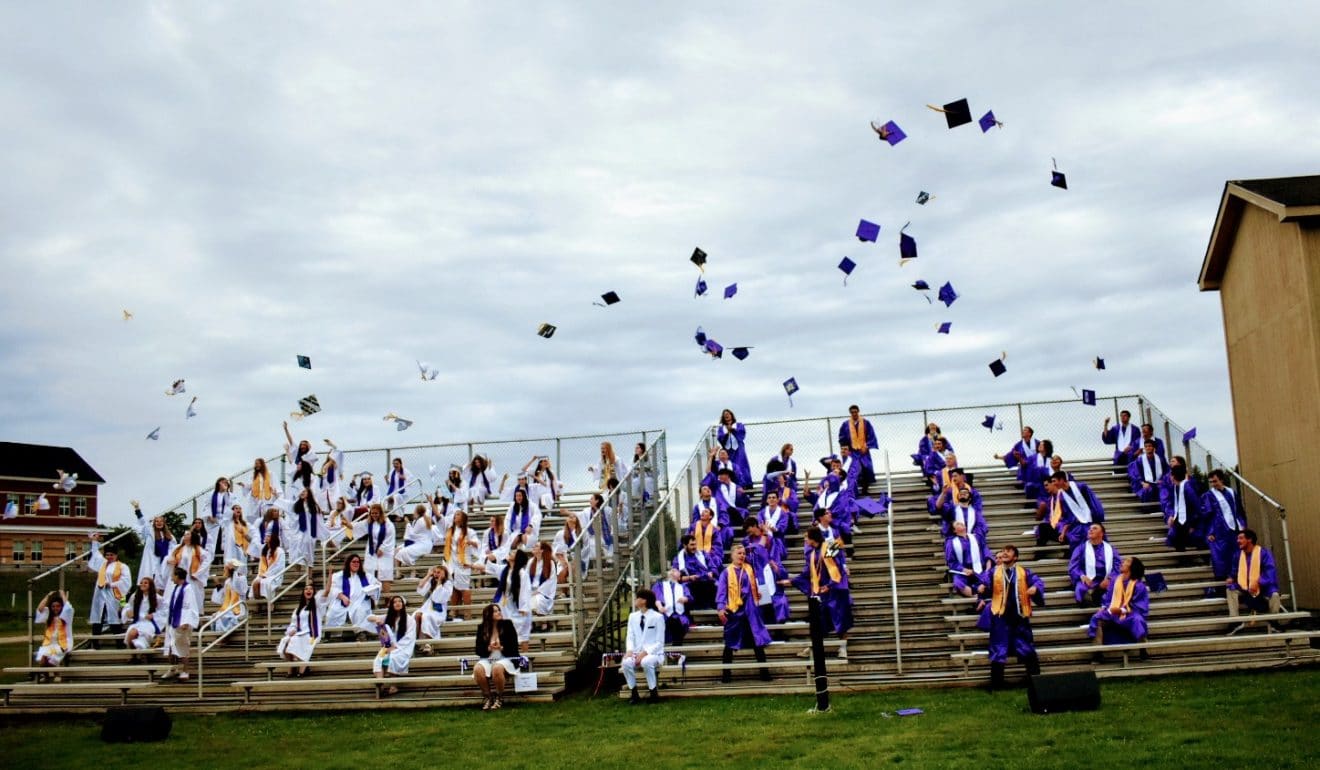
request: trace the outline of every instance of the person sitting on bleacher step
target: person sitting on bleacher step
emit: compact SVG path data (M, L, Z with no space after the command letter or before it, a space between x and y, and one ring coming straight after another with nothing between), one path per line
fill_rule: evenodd
M1154 435L1154 429L1152 424L1148 423L1144 423L1140 426L1141 434L1139 442L1139 447L1144 446L1145 441L1150 441L1154 442L1156 449L1156 453L1163 458L1168 458L1164 441Z
M1203 502L1187 475L1186 466L1173 466L1170 472L1171 483L1165 488L1161 502L1167 526L1166 544L1181 553L1200 544L1204 536L1204 515Z
M966 597L972 597L977 588L981 585L981 577L993 562L990 551L983 538L974 533L968 531L964 522L956 520L952 526L952 535L945 540L945 556L954 592Z
M724 552L729 549L733 541L733 535L732 528L719 526L714 509L706 508L700 511L689 527L689 533L695 536L697 544L697 549L707 556L715 564L722 564Z
M764 664L766 660L765 648L772 640L762 621L759 609L760 594L758 581L750 565L746 561L746 550L741 544L735 544L732 549L731 562L719 575L716 590L716 603L719 619L723 627L724 646L721 661L726 665L732 663L734 651L751 645L757 662ZM731 670L726 668L722 670L721 682L726 683L731 682ZM769 682L771 678L769 668L761 667L761 679Z
M158 608L162 601L152 577L142 577L127 598L123 609L122 622L127 629L124 640L128 648L134 650L146 650L151 648L163 629L163 615Z
M214 614L213 628L216 632L223 633L235 627L248 614L245 599L248 586L242 569L242 563L236 560L225 562L222 582L212 591L212 603L220 605Z
M325 594L317 592L313 579L309 576L299 597L299 601L293 612L285 633L277 646L276 655L289 662L309 662L315 647L319 643L328 605L331 601ZM289 668L288 674L290 678L306 676L310 669L304 665Z
M426 576L419 581L416 591L421 598L421 605L415 614L419 635L431 640L441 640L447 612L454 590L447 567L442 564L432 566ZM431 651L430 645L424 645L423 652L429 655Z
M932 421L927 427L925 433L919 441L918 452L912 455L913 464L924 470L926 460L929 455L937 453L942 456L945 451L953 451L953 446L941 433L940 427Z
M387 611L383 613L369 615L359 626L364 631L377 634L381 647L372 663L373 676L378 679L406 675L415 649L417 626L402 596L395 595L386 600ZM381 694L386 695L398 694L398 686L390 686Z
M628 617L625 647L620 663L620 668L630 692L630 705L637 705L640 701L637 688L637 671L639 667L643 670L648 690L648 701L653 703L659 701L657 671L664 661L666 628L664 616L656 610L656 595L648 589L638 589L635 594L632 611Z
M1002 461L1007 469L1016 469L1016 477L1019 484L1025 484L1029 461L1034 459L1040 442L1034 438L1034 430L1029 426L1023 426L1021 433L1021 439L1003 455L995 454L994 458Z
M852 557L852 546L854 530L854 516L856 512L857 479L861 469L860 463L851 463L845 471L844 458L838 456L831 456L821 460L830 471L820 483L814 506L817 511L829 510L833 513L832 520L833 524L846 547L848 555Z
M979 495L969 486L956 487L952 486L941 492L942 498L949 489L956 489L956 500L947 498L941 507L943 521L941 528L944 538L953 535L955 523L960 523L984 541L988 535L988 525L983 515Z
M511 621L503 617L499 604L490 604L484 608L474 643L474 654L478 659L473 669L473 677L481 689L484 697L482 710L500 710L503 705L503 696L507 680L517 674L517 668L513 656L517 654L517 633Z
M1140 446L1140 432L1137 427L1130 423L1131 413L1127 410L1122 410L1119 415L1119 424L1111 427L1111 418L1106 416L1102 430L1102 443L1115 446L1113 457L1113 465L1125 467L1136 457Z
M93 637L99 636L103 630L118 637L124 632L121 624L122 606L133 585L131 571L128 565L119 560L116 548L112 545L101 547L101 533L90 534L91 550L86 567L97 576L92 590L90 623ZM100 649L100 640L93 638L91 646L95 649ZM122 649L125 645L121 639L116 645Z
M733 470L729 468L721 468L718 473L718 482L712 490L719 522L721 529L728 527L735 531L741 528L743 520L747 515L750 504L748 496L736 483Z
M840 640L838 659L847 661L847 635L854 622L848 570L844 553L836 547L827 546L823 535L819 529L813 527L806 532L806 563L801 574L793 580L793 584L809 598L818 597L820 601L820 616L823 633L834 633Z
M1217 580L1227 580L1238 552L1237 535L1248 527L1247 520L1240 499L1235 491L1227 486L1227 475L1222 469L1213 469L1209 474L1211 490L1203 496L1203 508L1206 513L1207 526L1205 527L1207 544L1210 550L1212 569Z
M362 556L353 552L347 556L342 571L331 574L323 593L327 601L326 622L327 627L358 626L371 610L373 596L380 596L381 584L362 569Z
M779 471L786 471L786 476L784 483L795 491L797 490L797 473L798 469L796 461L793 459L794 447L792 443L787 443L782 446L779 454L768 461L766 473L770 474Z
M719 447L711 447L708 452L709 458L708 471L701 480L701 486L710 486L713 490L719 482L719 474L721 470L728 468L736 484L739 475L727 450Z
M1128 465L1128 474L1131 490L1141 502L1157 502L1160 497L1161 483L1169 472L1169 466L1162 455L1158 453L1154 440L1146 440L1143 445L1143 452Z
M1274 557L1265 547L1258 545L1257 532L1246 528L1237 537L1239 552L1236 569L1226 581L1227 599L1230 616L1238 616L1243 603L1253 613L1264 611L1271 613L1282 613L1282 603L1278 588L1277 576Z
M1019 550L1013 545L1007 545L996 555L997 563L983 577L977 593L983 597L988 593L988 602L983 598L977 609L982 613L977 627L989 631L989 657L991 668L991 690L999 689L1004 685L1007 659L1011 651L1026 667L1028 674L1034 676L1040 673L1039 657L1036 652L1030 621L1033 605L1044 606L1045 585L1042 579L1018 563Z
M1037 446L1037 453L1028 460L1024 476L1024 495L1029 500L1037 500L1049 494L1046 489L1050 478L1056 470L1053 466L1053 442L1045 438Z
M1098 498L1084 482L1069 480L1068 475L1061 471L1051 475L1052 496L1049 506L1048 518L1038 526L1038 546L1054 540L1068 546L1070 552L1084 541L1090 524L1104 522L1104 509Z
M701 550L699 544L712 545L713 536L705 535L703 540L699 542L696 534L689 533L683 536L679 553L675 556L671 566L680 573L680 580L689 590L693 600L691 609L713 609L715 606L717 574L722 565L722 553L716 559L717 553L712 550Z
M943 458L943 465L930 477L931 493L927 498L927 509L929 514L937 517L941 515L942 499L948 499L945 495L947 489L948 496L957 490L954 475L958 468L957 455L950 451Z
M937 484L939 480L936 478L947 465L946 455L953 452L952 448L948 447L943 437L938 437L933 440L933 450L921 455L921 466L923 476L933 492L938 492Z
M51 591L37 606L33 620L36 625L44 624L42 640L34 656L34 661L39 667L57 667L61 665L65 656L73 649L73 630L74 610L65 591Z
M1110 587L1114 578L1120 570L1122 560L1117 550L1107 541L1105 527L1100 523L1092 523L1087 530L1087 540L1072 551L1068 571L1073 585L1075 602L1079 607L1100 606L1101 600Z
M681 646L686 635L691 622L688 610L689 606L695 606L688 584L683 582L683 576L679 570L671 566L667 572L666 579L655 583L651 589L656 598L657 608L665 617L665 643Z
M1145 642L1147 635L1147 619L1149 612L1149 591L1144 579L1145 568L1141 560L1134 556L1122 560L1120 569L1103 597L1100 610L1095 613L1089 624L1088 633L1098 645ZM1094 662L1103 662L1103 655L1098 650L1093 657ZM1149 657L1146 648L1141 648L1140 659L1146 661Z

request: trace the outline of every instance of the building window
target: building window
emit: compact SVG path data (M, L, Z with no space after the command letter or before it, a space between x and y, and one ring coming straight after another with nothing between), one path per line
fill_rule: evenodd
M71 501L69 497L65 496L58 497L58 512L61 517L68 517L71 513Z
M26 515L36 515L34 508L37 498L31 495L24 496L23 513Z
M42 562L43 552L43 541L35 541L31 544L30 559L33 563L38 563Z
M25 558L25 551L26 543L23 541L17 541L13 541L12 561L17 564L23 562Z
M16 507L22 506L21 496L17 494L13 493L8 493L7 496L6 504L12 503Z
M64 545L64 557L65 561L71 560L75 558L79 555L79 547L77 543L73 541L66 541Z
M79 497L75 499L74 508L74 515L78 517L86 517L88 514L87 498L83 497Z

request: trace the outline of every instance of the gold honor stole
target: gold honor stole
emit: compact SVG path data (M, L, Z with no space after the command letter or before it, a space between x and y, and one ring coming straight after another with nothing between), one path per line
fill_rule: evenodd
M264 577L267 573L268 569L275 559L274 556L267 556L267 554L263 552L259 562L258 577Z
M812 593L818 595L822 593L821 589L818 562L823 561L831 580L836 584L841 581L841 574L835 558L822 555L823 547L816 549L810 562L810 572Z
M233 589L231 581L226 581L224 589L223 600L218 614L228 611L232 611L235 616L242 616L242 607L241 598L237 592ZM262 574L264 574L264 563L263 565Z
M1236 581L1239 588L1248 591L1253 596L1259 595L1259 583L1261 563L1261 547L1253 547L1250 557L1244 550L1240 552ZM1252 589L1253 583L1257 587Z
M1001 566L995 570L993 578L993 589L991 609L993 615L1000 616L1004 614L1006 604L1005 583L1005 568ZM1019 612L1025 617L1031 617L1031 607L1025 570L1022 566L1014 566L1016 577L1015 581L1018 597Z
M63 652L68 652L71 647L71 640L69 637L69 627L61 618L56 617L53 623L48 624L47 628L44 635L43 646L51 646L52 642Z
M730 564L725 573L727 589L726 609L730 612L738 612L743 605L741 586L738 574L739 570L737 566ZM740 570L745 573L751 586L754 602L759 602L759 597L754 576L750 565L744 562Z
M455 544L453 535L456 528L451 526L446 534L443 554L446 561L450 561L453 553L453 547ZM462 542L457 544L458 546L457 560L460 565L467 566L467 559L466 536Z
M860 418L856 421L849 421L851 448L854 450L861 451L865 450L867 446L864 429L865 422Z
M694 531L699 551L709 552L712 548L713 539L715 527L713 521L704 525L699 521L695 528Z
M116 561L110 577L109 587L111 587L114 596L117 601L122 601L123 597L117 585L122 573L123 566L121 562ZM110 564L108 561L103 564L98 573L97 588L103 588L107 587L107 580L106 569Z
M1113 598L1108 608L1111 614L1119 614L1121 610L1126 609L1131 612L1130 606L1137 581L1119 575L1115 580Z
M1062 493L1056 493L1053 497L1053 501L1051 509L1050 520L1050 526L1057 530L1058 525L1062 517L1063 512L1062 507Z
M201 547L192 547L193 552L188 571L191 578L196 572L202 563ZM184 548L189 546L179 545L174 552L174 558L177 566L180 559L180 553Z
M262 474L254 474L252 484L252 498L260 500L267 500L273 498L273 492L269 477L269 472Z
M246 523L242 522L234 522L233 533L235 544L239 546L243 551L247 550L249 544L248 535L248 529Z

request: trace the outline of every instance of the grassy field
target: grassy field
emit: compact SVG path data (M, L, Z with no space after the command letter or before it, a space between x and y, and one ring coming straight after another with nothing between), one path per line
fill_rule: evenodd
M0 746L8 767L128 767L140 764L144 753L168 758L171 765L258 768L380 766L395 768L428 766L569 767L713 767L758 762L781 766L982 768L1007 764L1031 768L1120 767L1316 767L1320 762L1313 721L1320 708L1320 669L1114 682L1103 685L1104 706L1099 713L1040 716L1027 712L1024 690L991 694L972 690L899 691L858 694L835 693L833 714L808 714L813 699L802 697L689 700L633 708L615 699L574 696L556 705L516 707L491 714L469 709L322 715L178 716L170 740L159 747L139 749L100 744L98 726L92 721L24 723L0 727ZM923 708L925 716L899 718L886 715L906 706Z

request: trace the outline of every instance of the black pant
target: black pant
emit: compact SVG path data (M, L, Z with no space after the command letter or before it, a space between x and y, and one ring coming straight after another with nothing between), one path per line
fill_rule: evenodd
M765 663L767 659L764 647L756 646L753 649L756 660L760 663ZM733 649L726 645L723 650L722 661L725 665L732 663L733 657ZM731 682L731 669L725 668L722 672L721 682L726 683ZM762 668L760 678L764 681L771 681L771 676L768 668Z
M1175 518L1171 526L1173 530L1172 545L1176 551L1181 552L1185 551L1192 543L1190 523L1178 523Z
M1092 587L1083 594L1083 599L1079 606L1088 607L1099 607L1103 600L1105 589L1101 587L1100 582L1096 581Z
M693 609L712 609L715 607L716 587L713 581L707 580L696 580L687 584L693 597Z
M1038 522L1036 546L1041 546L1053 544L1059 544L1059 540L1060 532L1051 525L1047 519Z
M681 646L688 630L682 622L677 614L666 617L666 637L667 643L671 643L677 646Z
M876 478L873 470L863 464L859 472L858 483L859 488L865 493L870 485L875 482Z
M845 547L845 552L848 559L852 559L854 555L854 549L852 545L853 541L853 536L851 532L846 530L841 530L840 535Z

